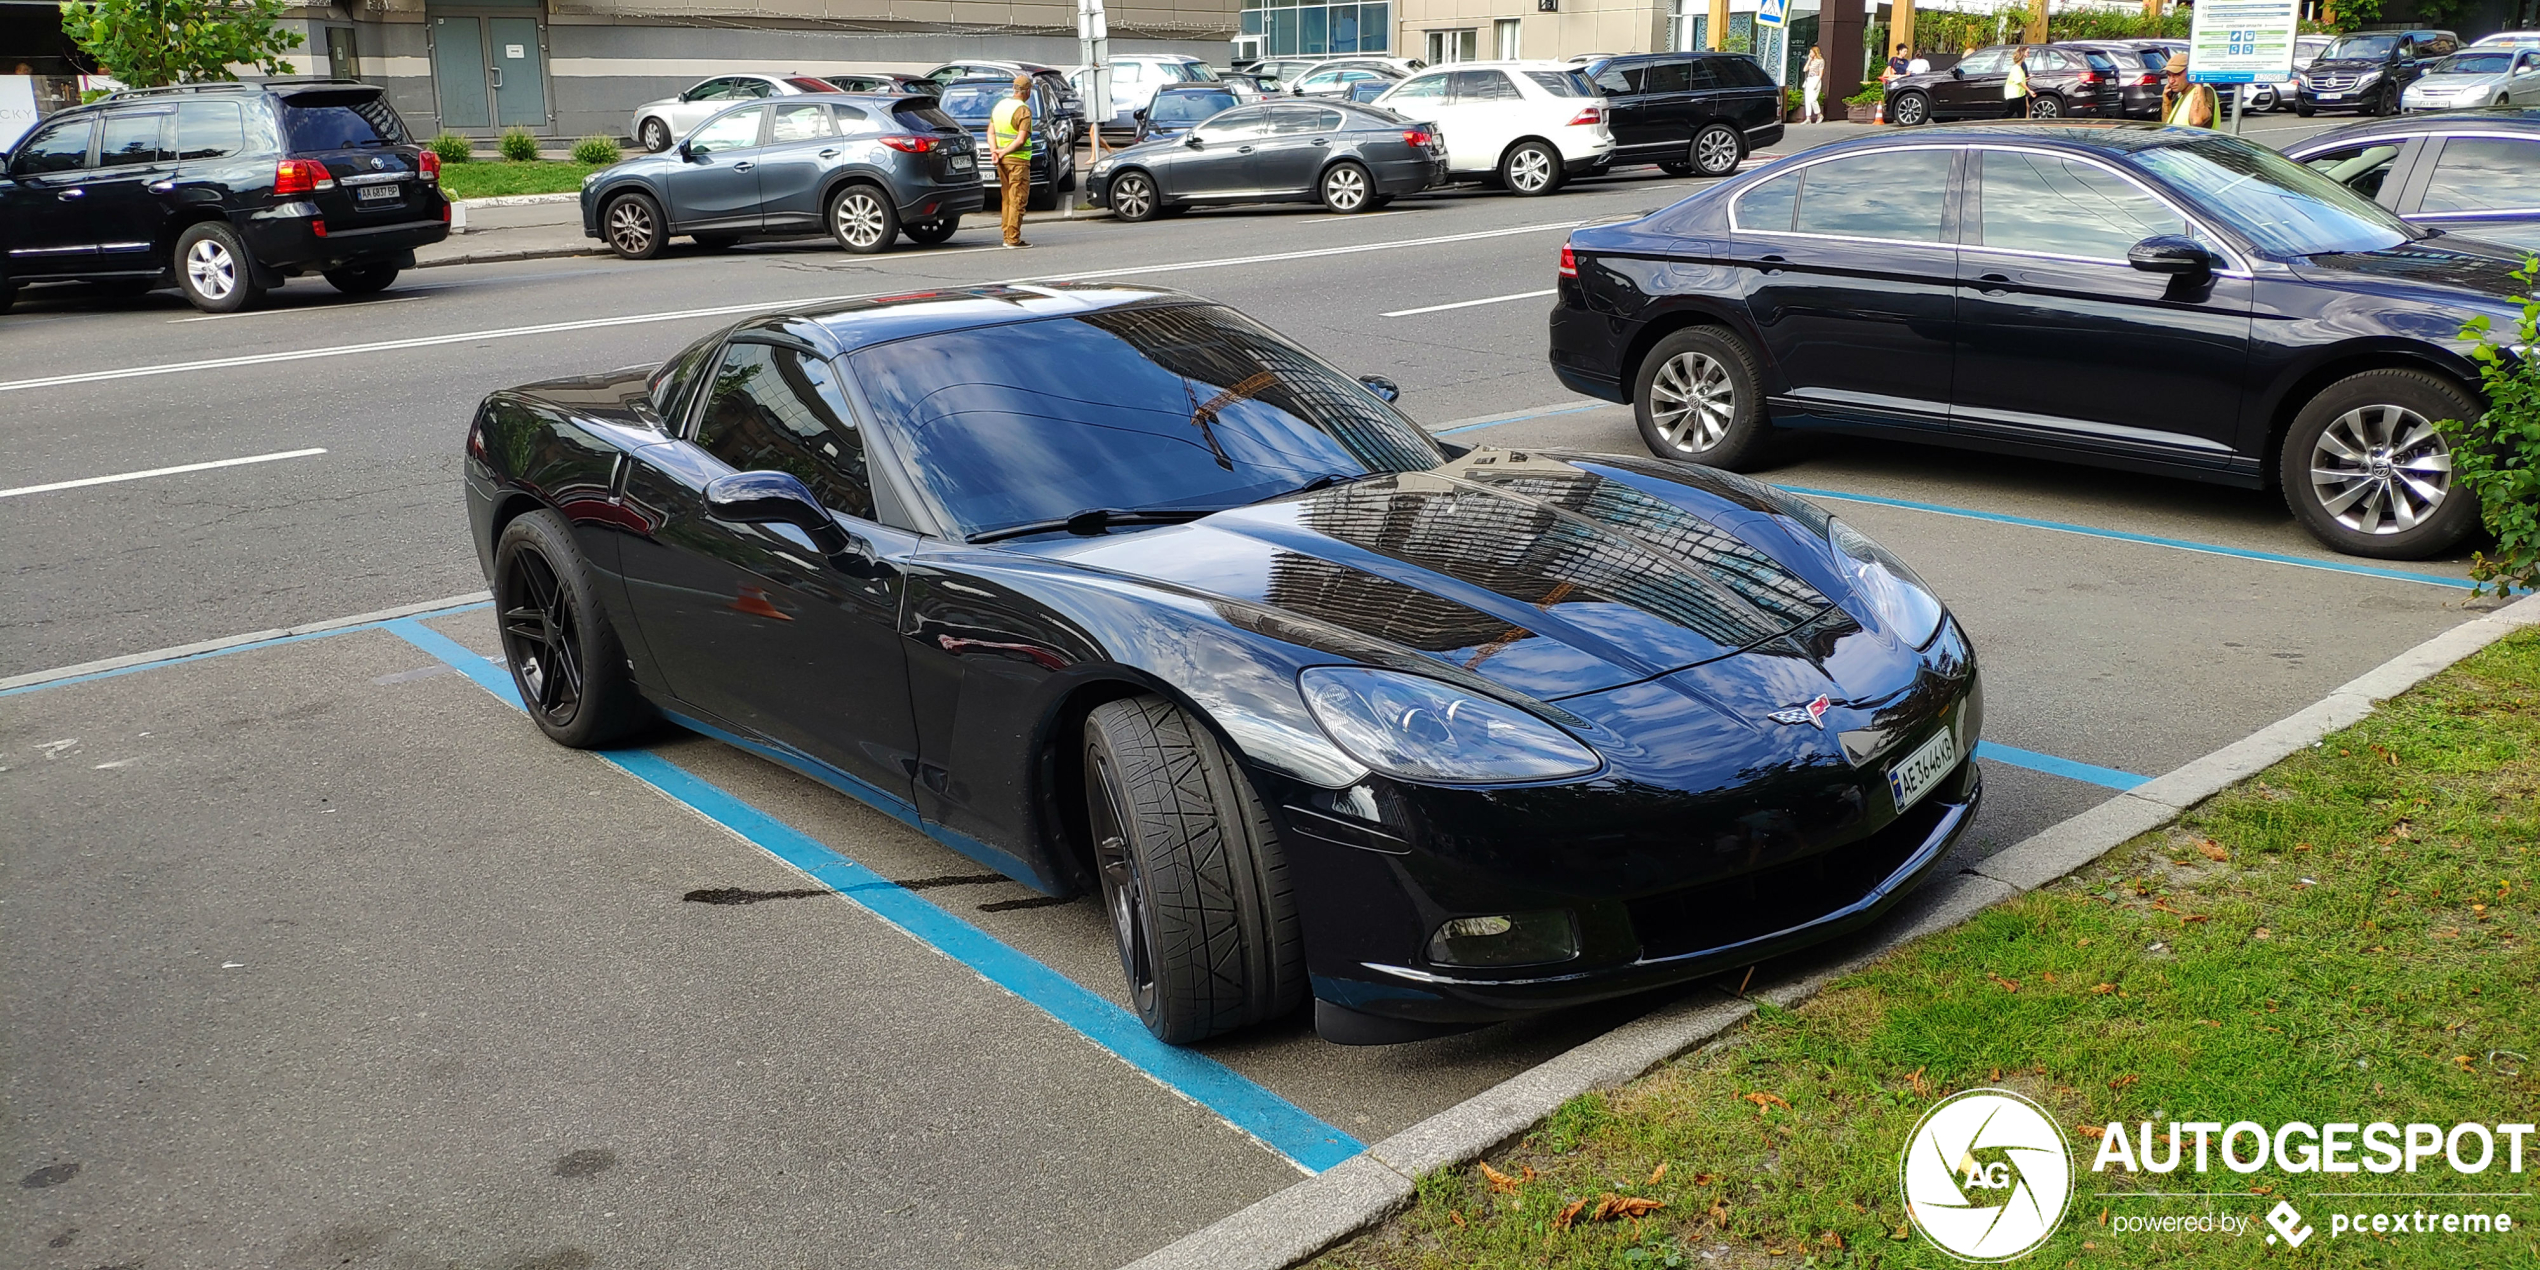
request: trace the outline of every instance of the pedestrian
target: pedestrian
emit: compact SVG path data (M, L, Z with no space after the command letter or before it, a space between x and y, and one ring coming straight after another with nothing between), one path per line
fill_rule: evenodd
M2030 118L2031 92L2028 73L2025 63L2027 47L2023 45L2014 47L2002 91L2006 104L2006 117Z
M1907 70L1908 75L1919 75L1929 73L1932 68L1929 59L1918 54L1910 60Z
M2164 86L2161 118L2165 124L2207 128L2214 128L2218 114L2216 94L2210 85L2189 83L2188 78L2188 56L2184 51L2171 55L2164 68Z
M1034 81L1028 73L1018 73L1013 80L1013 94L992 109L989 131L993 158L999 180L1003 241L1005 248L1029 247L1020 234L1024 211L1030 195L1031 166L1034 155L1033 122L1029 100Z
M1881 79L1883 83L1907 74L1910 63L1909 48L1906 44L1898 43L1886 64L1887 68Z
M1808 52L1804 70L1803 87L1803 122L1814 124L1823 122L1821 99L1826 63L1819 46L1812 45Z

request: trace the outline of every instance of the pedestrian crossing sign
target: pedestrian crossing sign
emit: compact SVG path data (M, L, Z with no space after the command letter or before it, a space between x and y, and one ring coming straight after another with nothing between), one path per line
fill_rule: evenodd
M1787 0L1759 0L1759 6L1753 21L1759 26L1778 28L1785 25L1787 9Z

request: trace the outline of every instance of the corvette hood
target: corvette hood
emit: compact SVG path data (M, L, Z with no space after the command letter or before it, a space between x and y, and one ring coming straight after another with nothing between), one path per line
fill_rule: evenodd
M1479 450L1435 471L1369 477L1329 489L1222 512L1190 525L1052 543L1040 550L1079 565L1202 594L1290 620L1297 630L1338 628L1543 700L1599 691L1721 658L1781 635L1825 612L1841 588L1828 562L1821 530L1795 520L1764 488L1726 474L1617 458Z

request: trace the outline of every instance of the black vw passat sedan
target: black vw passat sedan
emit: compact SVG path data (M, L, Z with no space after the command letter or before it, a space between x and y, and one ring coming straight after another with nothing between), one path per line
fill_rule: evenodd
M173 284L198 309L218 313L242 309L291 277L314 271L347 294L377 293L414 264L414 249L446 238L450 208L438 185L439 157L413 143L380 87L326 81L275 80L260 84L197 84L125 92L48 117L23 138L0 171L0 312L24 285L77 281L135 295Z
M807 94L738 106L706 121L668 152L637 157L587 177L580 196L585 232L627 259L651 259L672 234L685 234L707 247L725 247L747 236L829 233L851 253L887 251L902 232L923 245L951 239L963 214L980 209L979 162L967 133L925 97Z
M1446 150L1437 129L1377 107L1318 101L1245 106L1215 115L1176 139L1152 141L1126 149L1093 166L1088 196L1123 221L1136 222L1206 204L1321 201L1333 213L1353 213L1383 207L1398 195L1417 192L1446 180Z
M1834 144L1707 191L1635 222L1576 231L1565 251L1551 323L1551 362L1563 382L1584 393L1635 404L1645 442L1659 455L1737 468L1761 460L1775 427L1859 431L2260 488L2276 484L2306 529L2341 552L2416 559L2450 549L2478 524L2475 498L2453 486L2451 453L2433 424L2481 410L2460 329L2476 313L2511 320L2518 253L2420 229L2276 152L2212 131L2114 124L1976 126Z
M2367 121L2320 133L2285 148L2286 154L2418 225L2483 239L2523 250L2540 251L2540 110L2490 110L2434 113L2386 121Z
M1354 1044L1402 1040L1673 983L1873 921L1937 864L1976 809L1980 691L1966 635L1904 563L1824 512L1743 477L1648 459L1446 447L1390 406L1390 383L1354 380L1235 311L1160 289L1085 284L993 287L841 304L754 319L698 342L661 367L498 391L481 404L466 439L465 500L516 682L538 725L564 745L606 746L656 711L872 802L952 849L1050 894L1098 893L1110 916L1130 996L1157 1036L1183 1043L1285 1013L1312 995L1323 1035Z

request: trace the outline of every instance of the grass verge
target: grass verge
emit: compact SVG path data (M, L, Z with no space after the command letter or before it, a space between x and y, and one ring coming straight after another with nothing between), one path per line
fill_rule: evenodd
M1739 1031L1624 1088L1574 1099L1516 1146L1482 1164L1425 1178L1409 1212L1317 1262L1328 1270L1425 1267L1960 1266L1907 1225L1897 1187L1901 1148L1925 1109L1950 1091L2010 1087L2044 1104L2073 1137L2074 1197L2060 1230L2026 1262L2050 1267L2284 1264L2399 1267L2540 1266L2540 1140L2526 1141L2522 1174L2508 1173L2503 1140L2486 1173L2462 1177L2437 1157L2412 1174L2240 1172L2094 1173L2092 1126L2117 1121L2504 1123L2540 1120L2540 958L2533 931L2540 874L2540 631L2523 631L2076 875L1900 949L1792 1011L1767 1007ZM2329 1235L2330 1212L2340 1209L2510 1213L2512 1234ZM2121 1218L2210 1214L2251 1220L2247 1233L2120 1233ZM2270 1245L2262 1215L2281 1199L2294 1203L2319 1233L2301 1249ZM2317 1192L2507 1192L2504 1198L2318 1199Z
M478 159L443 166L440 183L452 199L572 192L579 191L583 178L601 167L568 161L511 161Z

